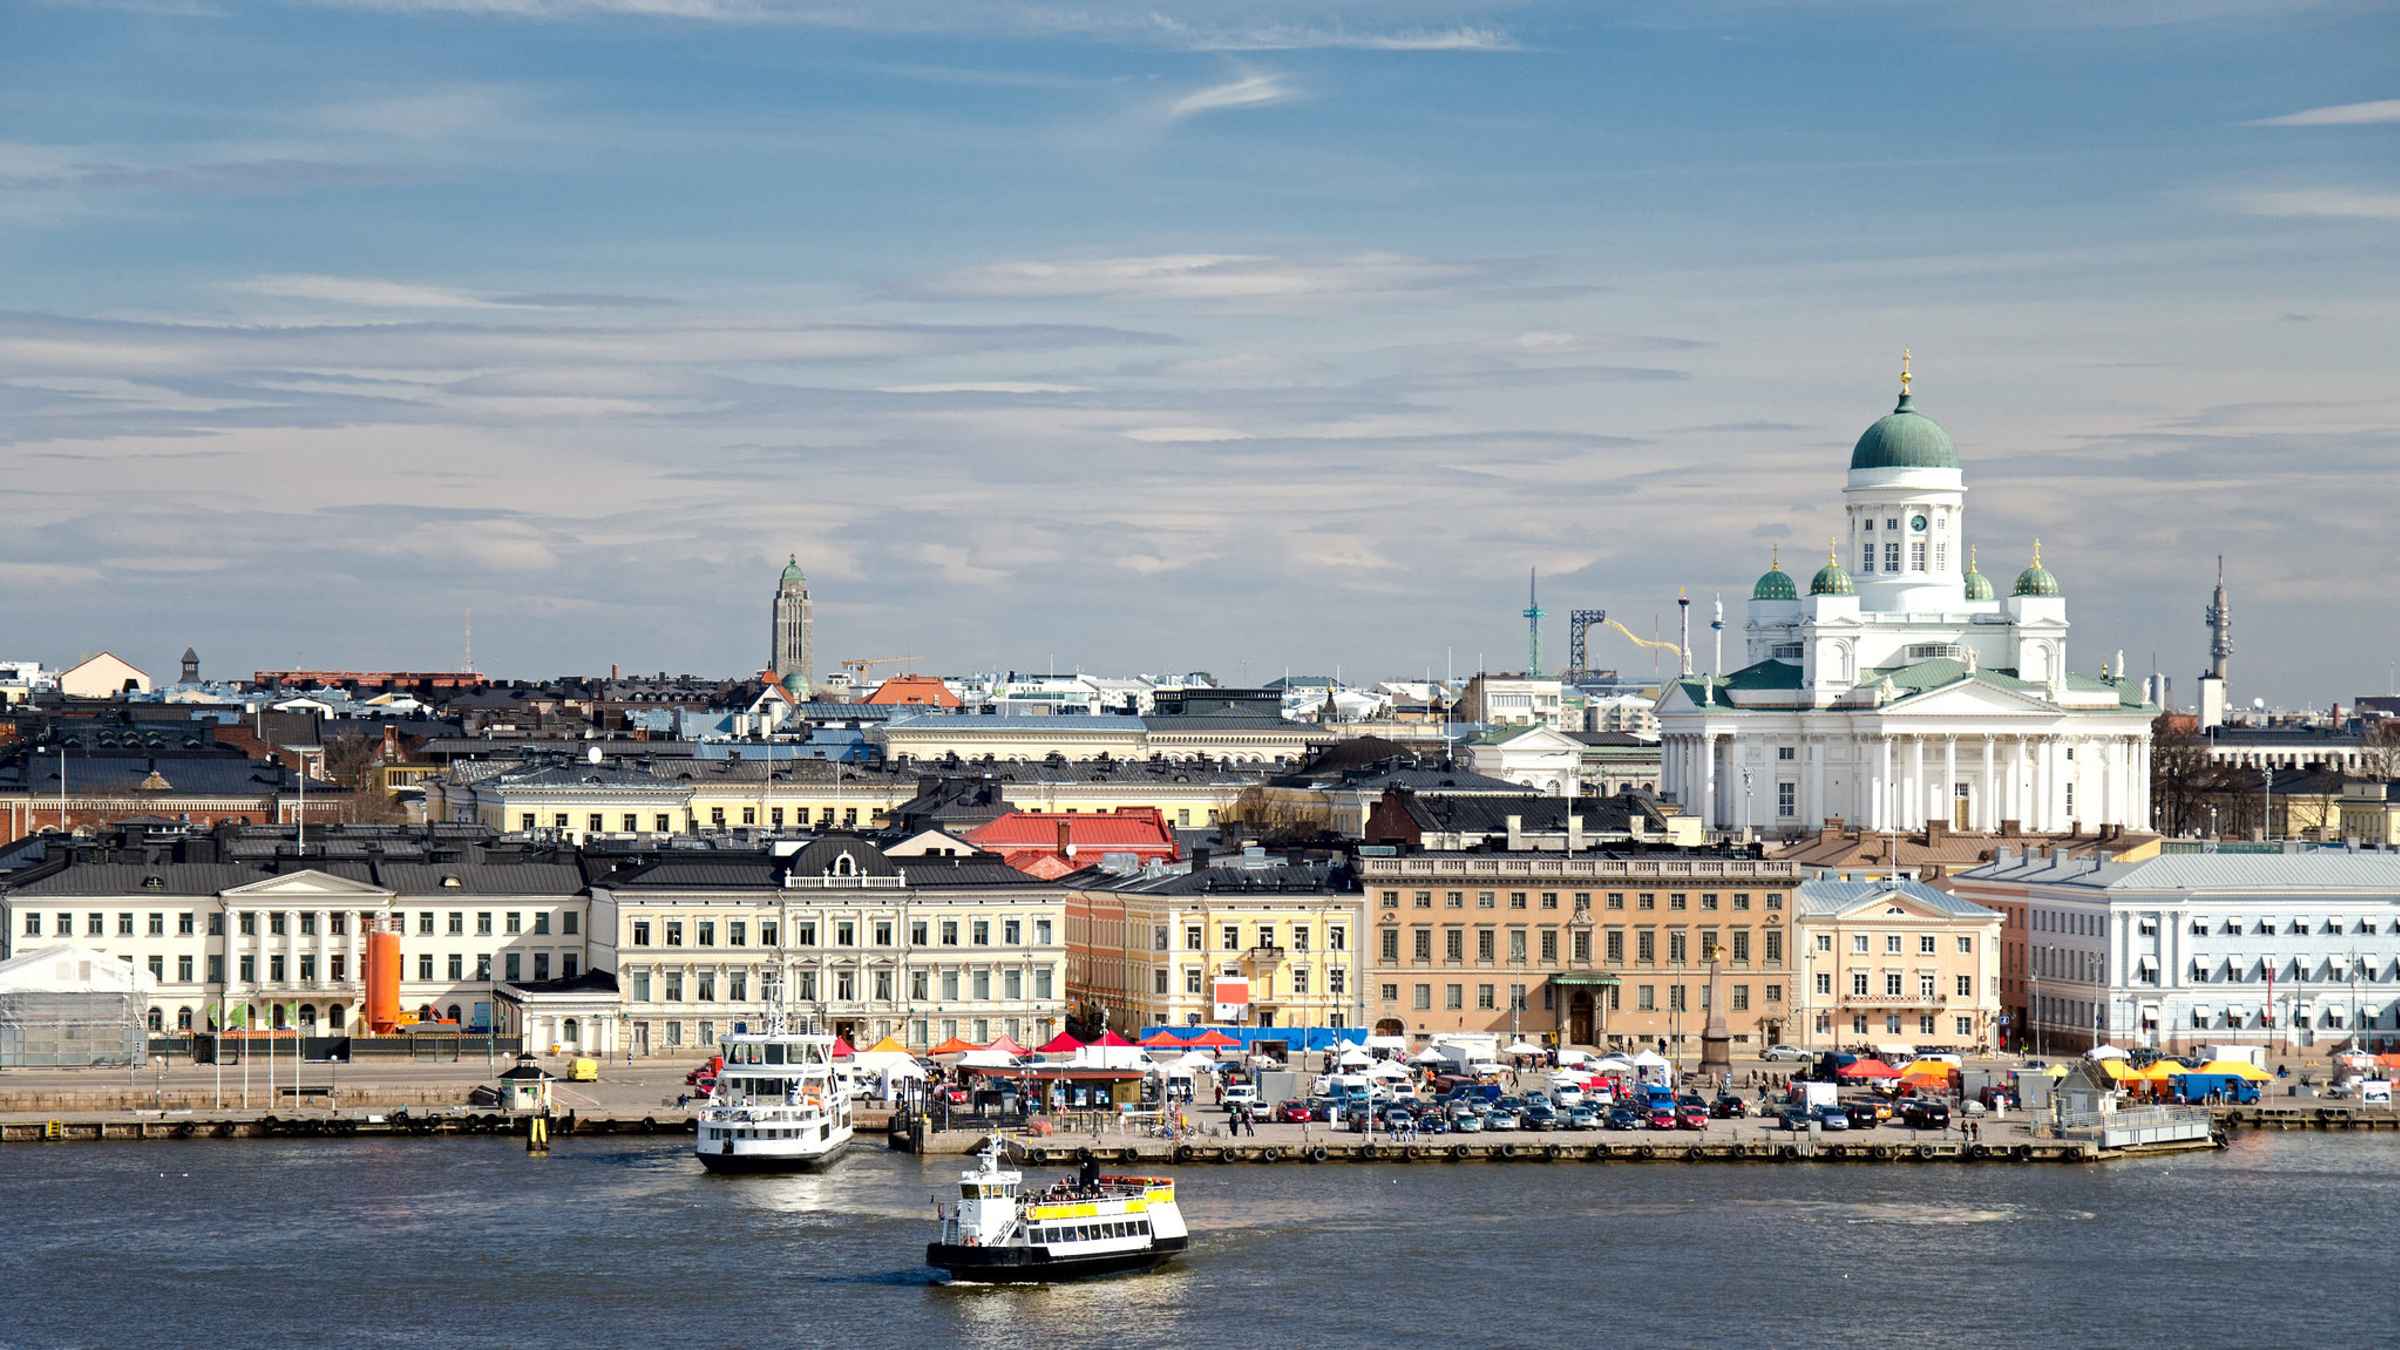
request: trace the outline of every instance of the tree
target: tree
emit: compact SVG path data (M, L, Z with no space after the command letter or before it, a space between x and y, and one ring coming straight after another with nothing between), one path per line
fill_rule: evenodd
M1305 800L1290 791L1277 791L1255 785L1243 789L1220 817L1224 825L1240 825L1268 845L1315 842L1328 831L1331 811L1321 800Z
M2381 717L2367 726L2355 776L2382 782L2400 779L2400 717Z
M2154 720L2151 753L2152 794L2154 805L2153 827L2169 835L2189 834L2207 828L2213 774L2205 739L2171 714L2163 714Z
M384 743L379 737L361 735L328 739L323 756L322 771L327 779L346 790L346 800L339 815L344 822L362 824L404 824L408 813L398 800L381 786L375 771L382 764Z

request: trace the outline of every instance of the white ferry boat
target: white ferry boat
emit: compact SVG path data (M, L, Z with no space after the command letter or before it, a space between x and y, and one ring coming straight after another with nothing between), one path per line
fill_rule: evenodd
M1097 1162L1086 1162L1076 1178L1025 1191L1021 1173L1000 1167L1000 1141L995 1137L980 1156L979 1167L962 1173L960 1199L955 1209L940 1208L940 1234L927 1248L926 1261L960 1282L1042 1282L1151 1269L1185 1250L1189 1241L1170 1177L1101 1176Z
M853 1139L852 1104L834 1072L833 1036L785 1031L780 1016L772 1012L765 1032L729 1034L722 1042L723 1061L712 1092L699 1113L694 1147L699 1161L711 1172L775 1172L823 1169L837 1159Z

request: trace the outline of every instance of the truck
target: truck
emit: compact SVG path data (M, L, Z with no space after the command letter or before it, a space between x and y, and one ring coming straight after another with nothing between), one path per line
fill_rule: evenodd
M2170 1087L2181 1095L2186 1102L2205 1102L2213 1095L2220 1101L2241 1104L2256 1104L2260 1099L2259 1083L2231 1074L2211 1074L2191 1073L2169 1079Z
M2248 1064L2263 1071L2268 1071L2270 1066L2266 1063L2266 1047L2257 1045L2218 1045L2210 1047L2209 1061L2228 1060Z
M1435 1036L1430 1045L1442 1058L1442 1069L1447 1072L1467 1076L1498 1071L1499 1038L1494 1034L1452 1033Z

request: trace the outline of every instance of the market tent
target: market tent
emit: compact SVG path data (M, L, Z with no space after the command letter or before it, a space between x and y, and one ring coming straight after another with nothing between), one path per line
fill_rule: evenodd
M1411 1057L1412 1061L1419 1064L1438 1064L1443 1062L1444 1058L1439 1050L1430 1046L1419 1051Z
M1901 1073L1879 1059L1863 1058L1842 1067L1836 1071L1839 1078L1855 1080L1886 1080L1899 1078Z
M2266 1081L2272 1078L2271 1074L2245 1061L2225 1059L2211 1061L2193 1072L2206 1075L2229 1075L2248 1081Z
M894 1054L909 1055L908 1049L896 1036L888 1034L865 1051L861 1052L862 1056L872 1054Z
M2131 1067L2123 1058L2111 1057L2097 1060L2095 1065L2111 1082L2122 1082L2142 1079L2141 1072Z
M1589 1052L1571 1048L1562 1048L1558 1053L1558 1058L1561 1066L1580 1065L1594 1058Z
M1363 1066L1373 1062L1373 1056L1362 1048L1352 1047L1343 1051L1336 1059L1341 1066Z
M1081 1050L1086 1043L1063 1031L1039 1048L1039 1053L1050 1054L1070 1054Z
M985 1048L1013 1056L1027 1053L1026 1048L1005 1034L988 1043Z
M1185 1043L1195 1048L1215 1049L1238 1048L1242 1042L1213 1029L1208 1029Z
M2384 1067L2390 1069L2400 1070L2400 1053L2383 1053L2376 1057L2379 1063Z
M991 1047L969 1051L960 1061L961 1067L984 1068L1008 1068L1016 1066L1014 1056Z
M1173 1063L1187 1069L1214 1069L1216 1065L1215 1057L1200 1051L1189 1051Z
M1523 1040L1518 1040L1505 1047L1502 1053L1513 1055L1531 1055L1543 1053L1543 1048Z
M1162 1029L1143 1038L1139 1043L1142 1048L1157 1049L1183 1049L1188 1046L1188 1042L1166 1030Z
M964 1054L982 1048L976 1044L953 1036L933 1048L929 1053L936 1058Z
M1945 1081L1959 1072L1956 1067L1944 1061L1920 1059L1904 1066L1900 1073L1901 1079L1939 1079Z
M1637 1068L1667 1067L1669 1063L1665 1058L1649 1050L1638 1051L1626 1067Z
M1136 1043L1111 1029L1105 1032L1094 1044L1105 1047L1130 1048L1134 1047Z
M1604 1074L1609 1073L1625 1073L1633 1071L1634 1065L1621 1057L1611 1056L1592 1063L1588 1066L1592 1072Z
M846 1059L855 1057L856 1051L847 1039L837 1035L832 1048L832 1057L836 1059Z
M1893 1042L1876 1044L1873 1048L1876 1055L1888 1061L1913 1059L1916 1053L1914 1045L1910 1043Z
M1388 1060L1381 1060L1366 1070L1365 1076L1371 1078L1394 1079L1405 1079L1411 1076L1410 1070L1396 1061Z
M1365 1048L1371 1051L1387 1051L1397 1053L1405 1053L1407 1049L1405 1037L1386 1035L1370 1035L1365 1042Z
M2085 1052L2085 1058L2097 1061L2113 1059L2121 1060L2128 1058L2128 1052L2112 1045L2103 1044L2093 1047Z

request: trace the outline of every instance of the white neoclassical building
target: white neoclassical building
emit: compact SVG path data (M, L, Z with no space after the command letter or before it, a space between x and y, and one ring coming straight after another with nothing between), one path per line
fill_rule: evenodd
M1844 491L1847 542L1837 536L1804 596L1778 560L1755 585L1744 626L1747 664L1730 672L1684 677L1670 684L1656 706L1663 740L1663 789L1712 828L1793 835L1835 818L1874 829L1918 829L1935 822L1961 830L1995 830L2010 821L2039 832L2108 825L2148 828L2151 722L2158 710L2121 669L2083 675L2069 670L2066 603L2059 580L2042 565L2039 541L2006 598L1980 573L1965 537L1965 481L1951 438L1939 424L1914 409L1905 362L1898 405L1856 441Z

